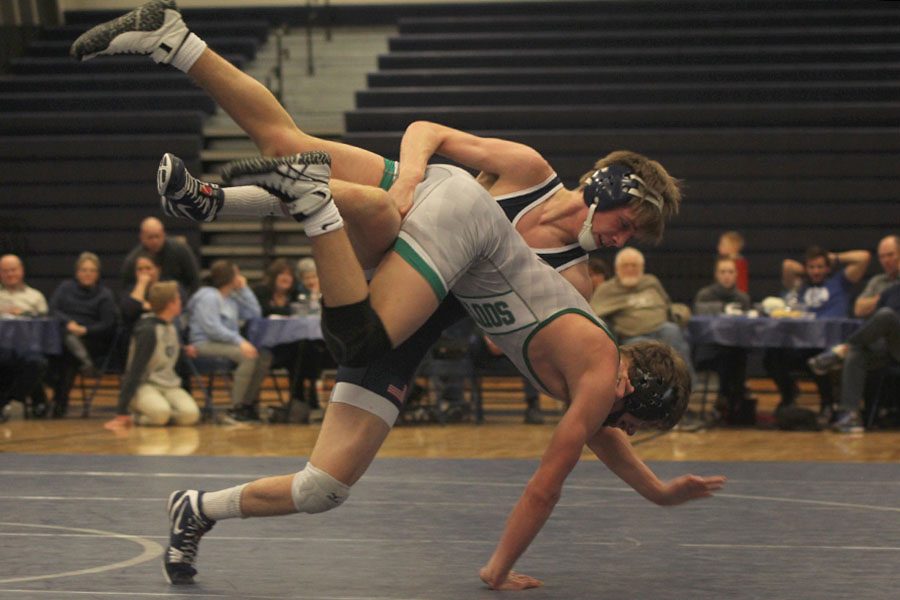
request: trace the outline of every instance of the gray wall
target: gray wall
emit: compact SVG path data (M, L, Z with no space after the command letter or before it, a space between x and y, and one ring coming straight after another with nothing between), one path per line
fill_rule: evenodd
M53 25L59 23L59 13L56 0L0 0L0 26L8 27L13 26L24 26Z

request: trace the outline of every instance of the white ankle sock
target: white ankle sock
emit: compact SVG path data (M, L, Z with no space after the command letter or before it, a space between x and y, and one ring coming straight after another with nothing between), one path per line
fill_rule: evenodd
M207 47L207 43L193 33L190 32L170 62L172 66L186 73L188 72Z
M240 502L242 490L248 484L243 484L233 487L213 492L204 493L202 497L202 513L209 519L216 520L243 517L240 508Z
M306 235L310 238L330 232L343 227L343 219L332 199L327 204L311 215L302 221Z
M264 217L268 216L281 217L289 216L282 201L259 186L245 185L246 186L223 187L224 197L224 203L219 213L219 217Z

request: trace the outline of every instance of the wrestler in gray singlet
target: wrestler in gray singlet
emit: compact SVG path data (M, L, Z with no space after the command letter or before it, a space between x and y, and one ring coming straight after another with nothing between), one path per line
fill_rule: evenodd
M496 201L466 171L447 165L434 165L427 168L425 180L416 190L414 204L404 220L394 250L427 280L440 301L450 292L461 302L477 324L533 383L546 390L531 368L528 359L528 344L538 330L557 317L569 313L579 313L614 337L577 290L551 267L539 259L516 232Z

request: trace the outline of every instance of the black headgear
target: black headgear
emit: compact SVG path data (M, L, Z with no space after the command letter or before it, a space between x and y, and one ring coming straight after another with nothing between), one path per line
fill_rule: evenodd
M626 166L619 164L612 164L595 171L590 175L584 185L583 192L584 203L590 208L578 237L579 242L583 249L589 251L597 249L591 230L593 216L596 211L604 212L625 206L635 197L644 199L654 205L657 209L662 210L662 201L660 197L647 187L643 180Z
M674 388L665 384L658 378L640 369L635 367L630 378L634 391L623 398L622 409L610 414L603 425L614 426L623 413L627 413L640 420L652 423L667 423L672 415L673 405Z

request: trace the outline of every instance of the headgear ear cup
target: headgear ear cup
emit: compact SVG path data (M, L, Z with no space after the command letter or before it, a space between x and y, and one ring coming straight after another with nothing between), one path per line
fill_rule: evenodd
M654 205L658 210L662 211L662 199L650 189L642 179L635 174L626 166L618 164L612 164L595 171L588 177L583 189L583 198L589 210L578 236L579 245L588 252L598 248L592 233L592 222L594 214L597 210L602 212L616 209L625 206L634 198L640 198Z
M672 413L674 390L672 386L668 386L657 377L651 375L640 369L635 369L635 377L631 378L634 391L623 399L624 411L643 421L654 422L666 422Z

